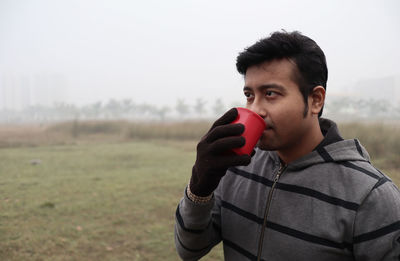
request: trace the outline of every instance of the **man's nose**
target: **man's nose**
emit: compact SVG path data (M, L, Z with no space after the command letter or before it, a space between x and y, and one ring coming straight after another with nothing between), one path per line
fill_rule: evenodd
M258 114L260 117L265 118L267 116L267 112L266 108L261 102L257 102L255 101L254 103L249 105L248 108L250 110Z

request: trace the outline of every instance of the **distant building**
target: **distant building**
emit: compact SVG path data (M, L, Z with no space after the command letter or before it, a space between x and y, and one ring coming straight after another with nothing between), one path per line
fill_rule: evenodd
M30 105L31 103L31 92L30 87L29 78L25 76L18 75L14 73L3 73L0 77L0 109L5 110L3 109L10 110L20 110Z
M357 82L352 89L351 93L359 97L359 98L381 100L386 100L394 104L400 104L400 75L395 76L390 76L378 78L368 79L364 79Z
M34 105L52 106L55 103L65 101L66 95L67 83L66 79L62 74L54 73L50 73L24 74L20 74L11 72L8 72L0 74L0 110L21 110L27 107Z

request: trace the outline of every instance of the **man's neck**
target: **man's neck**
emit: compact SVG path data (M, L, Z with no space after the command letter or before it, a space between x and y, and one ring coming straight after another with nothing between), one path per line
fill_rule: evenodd
M277 151L278 154L281 160L286 164L288 164L306 155L314 150L322 141L324 137L319 126L319 124L318 124L312 128L310 132L307 133L304 137L299 140L297 144L296 144L290 148Z

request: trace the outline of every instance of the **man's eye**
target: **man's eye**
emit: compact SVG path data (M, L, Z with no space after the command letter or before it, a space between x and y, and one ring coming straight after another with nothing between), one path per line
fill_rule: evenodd
M270 97L278 95L277 94L277 93L273 91L267 91L266 94L266 96L270 96Z
M252 96L252 94L248 92L246 92L243 94L247 97L245 98L251 98Z

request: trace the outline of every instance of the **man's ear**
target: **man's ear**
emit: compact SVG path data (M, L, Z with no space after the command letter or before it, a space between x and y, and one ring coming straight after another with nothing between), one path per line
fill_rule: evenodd
M324 88L321 86L315 86L309 96L310 101L309 99L310 110L311 114L316 115L318 115L322 108L323 108L325 100L325 96L326 92Z

